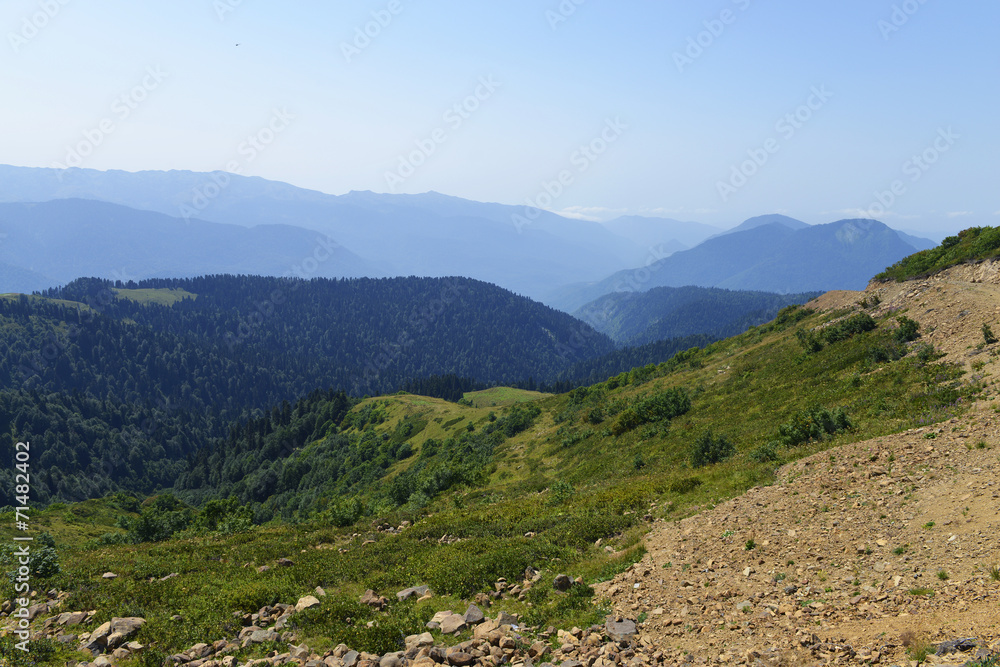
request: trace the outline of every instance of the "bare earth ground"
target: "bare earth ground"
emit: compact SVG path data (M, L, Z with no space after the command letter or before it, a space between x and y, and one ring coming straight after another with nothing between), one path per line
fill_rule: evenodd
M782 467L773 486L751 489L747 494L678 522L660 522L647 539L648 553L644 560L599 589L622 618L641 618L639 637L649 653L661 650L664 663L799 664L907 664L907 646L976 636L987 649L1000 650L1000 584L989 573L1000 561L1000 405L991 399L997 390L991 386L967 414L945 423L836 448ZM1000 262L953 268L928 280L870 285L866 292L831 292L809 303L810 307L826 310L854 307L863 299L881 298L874 315L900 311L921 324L922 339L948 355L942 360L963 363L971 375L984 375L989 386L997 369L997 345L983 346L982 324L989 323L1000 335ZM928 658L944 664L961 664L975 656L971 653Z

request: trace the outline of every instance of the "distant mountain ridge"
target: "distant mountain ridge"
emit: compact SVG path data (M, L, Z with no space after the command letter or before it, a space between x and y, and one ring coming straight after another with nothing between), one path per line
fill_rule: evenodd
M851 287L915 250L935 244L899 233L884 235L874 242L885 247L843 253L805 223L780 214L753 217L727 233L702 223L629 215L604 223L568 219L547 211L494 203L476 202L433 192L403 196L354 191L336 196L283 183L222 172L65 170L0 166L0 201L10 205L47 204L31 211L42 221L33 236L23 232L30 216L7 207L8 218L0 217L0 233L13 225L16 242L0 245L0 291L32 291L61 284L82 275L130 279L222 273L288 274L297 263L312 266L314 252L335 254L335 261L322 260L304 276L465 276L494 284L570 312L612 290L640 291L659 285L690 285L782 292ZM791 231L814 240L782 256L780 249ZM822 257L831 252L846 264L842 271L827 271ZM869 255L873 261L850 268L859 255ZM723 238L738 239L739 248L724 248ZM123 207L113 213L88 201ZM799 262L801 253L818 257L818 262ZM89 236L78 234L82 226L95 231ZM179 225L191 226L186 241ZM106 229L95 227L104 218Z
M615 292L641 292L660 286L681 287L686 285L770 292L782 294L843 289L863 289L874 274L917 250L895 231L880 222L869 219L848 219L826 224L792 228L785 221L767 222L742 231L718 235L689 250L679 252L643 268L617 272L598 282L563 287L547 295L547 302L570 313L603 295Z
M0 233L4 234L0 249L0 262L11 268L0 273L4 280L0 292L31 292L66 283L82 276L96 276L109 279L138 280L149 278L177 278L219 273L332 278L382 275L379 269L323 235L313 231L287 225L264 225L248 228L193 219L188 221L99 201L64 199L34 204L0 203Z
M475 202L436 193L413 195L385 195L361 191L335 196L282 183L221 172L199 173L186 171L142 172L40 169L0 166L0 202L23 203L72 198L97 200L172 217L249 227L280 224L318 231L364 262L367 275L469 276L536 298L553 285L595 279L643 261L645 249L593 222L571 220L546 211L533 211L528 224L515 224L515 216L525 216L524 207ZM201 272L223 272L220 267Z
M780 294L688 286L684 287L656 287L644 292L618 292L605 295L572 313L577 317L622 345L639 346L663 340L705 334L720 339L740 334L750 327L771 321L782 307L804 303L821 293Z

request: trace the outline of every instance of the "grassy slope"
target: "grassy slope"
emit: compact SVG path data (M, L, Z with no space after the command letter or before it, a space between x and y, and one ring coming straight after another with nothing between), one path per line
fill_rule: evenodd
M233 536L192 536L163 543L106 547L85 546L87 540L110 528L115 510L105 501L90 501L90 516L69 518L77 509L53 507L33 519L40 527L47 520L60 548L64 572L43 584L73 592L64 609L98 609L97 624L113 616L140 615L150 620L140 636L158 658L199 642L234 636L232 613L250 612L274 600L292 603L318 585L328 590L322 610L304 620L298 637L319 650L345 640L355 648L382 649L402 633L416 632L435 610L462 608L474 592L488 590L499 575L515 581L528 564L544 570L544 577L524 601L505 601L495 606L526 614L529 623L585 624L599 620L600 613L583 595L572 599L552 591L550 581L560 571L593 582L609 578L643 555L642 535L650 526L643 517L675 519L769 481L778 462L758 463L749 454L758 446L776 438L779 425L809 405L843 406L858 427L833 439L780 452L786 461L838 444L905 429L922 421L944 420L963 407L959 399L977 389L962 384L957 371L910 356L880 365L869 360L870 349L890 339L896 320L880 322L880 327L806 356L793 331L822 326L831 316L813 315L797 324L783 327L761 327L661 366L635 370L587 390L539 399L542 410L533 427L499 446L483 486L447 491L426 507L405 506L340 530L320 522L296 526L269 526ZM401 420L416 417L427 424L412 440L416 452L427 438L439 439L487 424L491 410L409 395L368 399L382 403L388 418L373 428L388 435ZM616 411L669 387L686 387L692 399L691 411L669 423L645 424L615 437L611 431ZM376 617L355 603L365 587L386 595L416 583L429 583L440 597L420 605L394 605L373 629L342 622L345 616L363 620ZM727 462L694 470L687 463L691 442L708 428L727 435L737 444L737 454ZM290 557L297 565L258 574L254 566L272 563L277 557ZM407 519L415 524L396 535L375 530L375 524L396 525ZM9 542L13 517L0 517L0 541ZM108 569L122 576L108 583L98 577ZM181 574L163 583L148 580L174 572ZM179 625L168 620L175 613L186 617ZM417 457L397 464L401 470Z
M531 402L549 396L549 394L526 390L507 387L496 387L485 390L465 393L463 397L475 407L501 407L513 405L518 403Z
M957 235L945 238L938 247L918 252L901 260L876 276L875 279L902 281L928 276L951 266L963 263L997 257L1000 253L1000 228L990 227L975 227L964 230Z
M140 303L147 304L152 303L166 306L170 306L177 302L187 298L196 299L198 295L194 294L182 289L118 289L113 289L118 298L126 299Z

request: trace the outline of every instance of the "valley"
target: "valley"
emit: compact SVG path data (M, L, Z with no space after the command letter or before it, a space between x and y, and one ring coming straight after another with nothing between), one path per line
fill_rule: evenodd
M219 664L245 664L255 657L273 665L292 655L342 665L347 651L403 652L394 659L437 662L431 646L445 645L481 664L528 660L537 643L542 662L796 664L803 661L896 664L924 645L974 635L986 650L998 640L995 523L1000 507L991 473L997 466L994 371L997 344L985 342L983 330L1000 311L1000 267L988 261L959 265L905 283L873 282L865 292L830 292L739 335L565 393L549 395L504 389L468 394L458 403L404 393L354 400L322 393L255 418L190 459L172 486L149 498L121 491L82 503L51 503L35 520L53 536L61 570L45 579L58 604L37 616L85 611L83 627L38 637L57 659L80 659L95 627L114 618L139 617L147 622L131 635L142 647L119 657L150 665L206 642ZM461 613L472 603L497 622L418 640L436 613L448 609ZM395 601L394 593L422 584L431 591L416 601ZM368 588L389 600L381 611L362 602ZM259 612L260 641L240 632ZM304 612L286 612L318 588ZM577 581L564 592L555 587L561 574ZM635 621L635 633L608 639ZM288 616L271 634L264 623Z

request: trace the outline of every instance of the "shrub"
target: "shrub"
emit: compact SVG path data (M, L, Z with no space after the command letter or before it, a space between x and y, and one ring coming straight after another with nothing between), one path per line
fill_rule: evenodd
M782 424L779 428L779 439L785 446L790 447L813 440L819 440L843 430L851 429L853 425L842 408L836 408L832 411L817 406L796 413L788 423Z
M997 342L997 339L992 331L990 326L986 322L982 326L982 332L985 344L990 345Z
M680 494L684 494L692 492L699 486L703 484L702 480L696 477L688 477L672 481L668 487L668 490L673 493Z
M911 341L919 337L918 329L919 325L916 321L904 316L900 316L896 318L899 326L896 330L894 337L896 342L901 345Z
M704 433L696 440L691 449L690 458L691 465L696 468L718 463L728 458L734 454L736 449L735 444L724 436L716 436L709 430Z
M780 444L778 441L771 441L756 448L748 454L751 459L760 463L775 462L780 460L780 456L777 449Z
M562 480L558 480L550 488L550 504L555 505L561 504L570 499L575 491L571 483Z
M612 433L617 436L645 423L669 420L686 413L690 409L691 403L689 395L683 388L671 388L667 390L642 399L632 406L627 408L620 413L612 426Z

